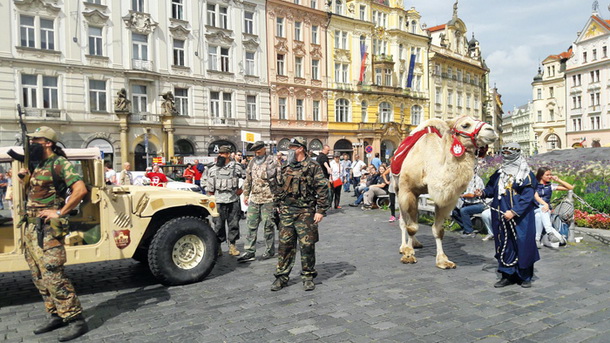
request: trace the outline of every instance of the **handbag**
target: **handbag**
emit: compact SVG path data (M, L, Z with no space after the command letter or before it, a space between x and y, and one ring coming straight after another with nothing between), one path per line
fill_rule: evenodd
M335 188L340 186L344 184L343 183L341 179L339 178L338 178L333 181L333 187Z

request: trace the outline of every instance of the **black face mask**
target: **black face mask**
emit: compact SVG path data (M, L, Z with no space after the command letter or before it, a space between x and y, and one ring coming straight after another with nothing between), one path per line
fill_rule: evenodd
M39 143L30 143L29 147L29 151L30 159L33 163L37 163L41 161L42 161L44 153L44 147Z
M218 156L217 159L216 165L219 167L224 167L226 163L227 160L228 159L222 156Z

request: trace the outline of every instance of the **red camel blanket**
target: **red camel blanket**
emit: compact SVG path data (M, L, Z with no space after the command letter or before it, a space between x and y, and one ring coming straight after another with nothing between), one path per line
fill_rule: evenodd
M404 139L395 152L392 162L391 167L391 172L396 175L399 174L404 160L412 148L419 139L424 135L430 133L436 133L439 137L443 137L435 127L429 126L408 136Z

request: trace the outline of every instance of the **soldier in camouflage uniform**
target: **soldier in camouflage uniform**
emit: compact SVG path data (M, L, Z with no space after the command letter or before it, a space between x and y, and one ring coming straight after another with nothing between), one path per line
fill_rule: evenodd
M211 195L215 196L218 207L219 217L214 218L214 224L219 243L227 240L227 233L225 227L225 222L228 226L229 254L235 256L239 256L240 252L236 249L235 242L240 238L239 227L239 220L241 216L240 199L241 190L239 187L239 179L245 178L245 174L243 168L234 161L230 161L230 154L232 150L230 146L220 146L219 153L216 164L210 168L207 177L207 184L206 191ZM219 248L219 255L222 253Z
M316 288L313 280L317 275L315 268L315 244L318 240L318 224L322 220L329 205L328 196L328 181L325 177L319 164L307 157L306 142L302 137L291 138L287 164L282 168L281 191L279 198L280 224L279 241L279 256L275 274L276 279L271 286L271 291L278 291L287 285L290 273L294 264L298 239L300 247L303 287L305 291L310 291Z
M263 259L269 259L275 255L274 241L275 239L275 223L273 219L275 209L274 194L278 193L279 178L281 174L280 166L274 156L266 154L265 142L259 141L254 143L250 150L255 152L255 158L248 165L246 169L246 180L244 184L244 201L248 206L247 219L248 233L244 247L245 253L236 260L239 262L247 262L255 260L257 234L259 223L263 222L266 249L262 256Z
M30 160L39 162L30 176L29 170L22 169L20 174L27 188L28 200L26 206L26 212L22 219L24 227L24 239L25 257L30 269L33 281L43 298L47 312L51 313L51 318L35 329L33 333L38 334L51 331L64 326L69 326L60 332L59 341L66 341L81 336L89 330L82 314L82 307L72 284L65 274L64 267L66 260L66 253L63 240L68 231L68 222L66 215L79 204L87 193L86 187L79 175L74 172L72 165L66 158L62 150L56 145L57 135L51 128L42 126L33 133L28 135L31 139L30 144ZM65 191L68 187L71 191L69 199L65 202Z

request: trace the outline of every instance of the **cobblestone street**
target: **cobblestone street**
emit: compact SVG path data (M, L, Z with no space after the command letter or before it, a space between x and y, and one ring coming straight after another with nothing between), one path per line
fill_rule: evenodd
M300 264L295 265L288 287L278 292L270 291L276 259L239 265L223 245L224 254L209 277L200 283L174 287L165 287L157 283L144 266L130 260L67 267L83 305L91 331L76 341L137 342L395 342L607 342L609 333L610 275L604 267L610 259L609 247L587 236L582 243L570 245L557 251L543 247L532 288L525 289L515 285L500 289L492 288L496 279L493 243L476 238L463 238L456 232L447 233L444 240L445 253L459 266L454 270L440 270L434 266L435 244L429 227L423 225L418 236L425 248L417 251L418 263L414 265L401 265L399 256L400 232L398 223L388 223L389 212L381 210L364 211L346 206L353 199L349 193L342 193L344 209L331 211L320 226L320 242L317 246L317 288L312 292L303 292L299 276ZM32 283L28 272L0 274L0 342L49 342L55 340L56 332L33 336L32 329L44 316L43 304ZM246 234L242 220L242 238Z

